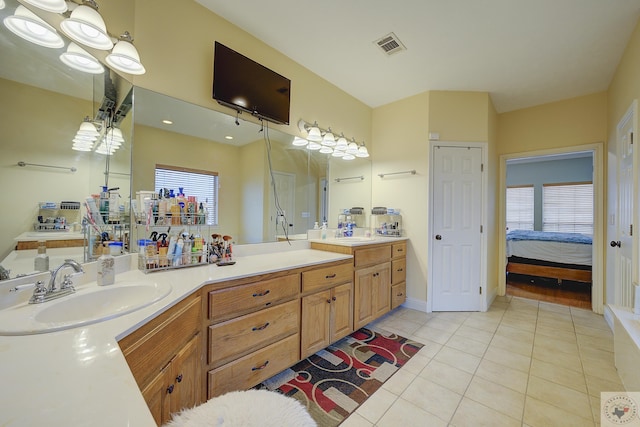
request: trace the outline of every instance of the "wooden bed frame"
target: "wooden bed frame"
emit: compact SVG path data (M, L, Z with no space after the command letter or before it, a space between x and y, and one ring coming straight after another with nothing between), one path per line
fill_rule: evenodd
M574 268L570 266L563 267L558 264L552 265L544 265L524 263L508 260L506 271L510 273L552 278L558 279L558 284L561 284L563 280L591 283L592 281L592 274L591 269L586 270Z

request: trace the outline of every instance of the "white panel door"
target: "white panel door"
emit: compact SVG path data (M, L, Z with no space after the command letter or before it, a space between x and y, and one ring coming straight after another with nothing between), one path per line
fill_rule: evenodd
M454 147L435 146L433 154L433 191L431 203L433 229L430 234L432 239L431 275L433 290L432 311L479 311L481 306L481 233L482 199L482 152L480 148Z
M618 162L618 221L617 240L612 240L610 243L616 253L616 277L615 281L617 288L615 294L615 304L628 307L633 307L633 245L632 240L633 214L633 130L633 119L628 115L619 125L617 134Z

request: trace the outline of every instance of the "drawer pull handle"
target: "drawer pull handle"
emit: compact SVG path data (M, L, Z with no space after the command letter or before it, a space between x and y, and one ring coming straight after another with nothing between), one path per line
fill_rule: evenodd
M335 278L337 274L335 272L334 274L325 276L326 279L330 279Z
M270 290L267 290L262 292L256 293L253 294L253 297L260 297L268 295L270 292Z
M397 296L399 297L403 296L403 295L402 291L401 293L398 293Z
M397 269L398 272L402 272L403 270L403 268L401 268Z
M181 383L181 382L183 378L183 374L180 374L176 377L176 381L179 383Z
M334 295L332 298L332 301L336 301L337 299Z
M172 393L174 389L174 385L172 384L169 386L168 386L166 390L167 394L172 394Z
M330 301L332 300L328 299L325 301L330 304L332 302Z
M269 325L270 323L268 322L263 325L258 327L254 327L253 326L252 331L260 331L266 329Z
M269 363L268 359L263 365L256 367L252 367L251 369L252 371L261 370L265 368L266 368Z

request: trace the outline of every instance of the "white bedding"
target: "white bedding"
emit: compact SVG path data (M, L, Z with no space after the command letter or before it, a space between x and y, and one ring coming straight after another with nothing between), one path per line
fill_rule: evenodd
M592 245L586 244L549 241L527 240L508 240L506 248L507 250L507 257L514 256L525 258L569 264L587 265L592 266Z

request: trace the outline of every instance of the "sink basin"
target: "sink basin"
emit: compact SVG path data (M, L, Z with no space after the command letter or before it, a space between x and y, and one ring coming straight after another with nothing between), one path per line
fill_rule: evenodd
M75 293L59 299L39 304L25 304L9 309L0 311L0 335L20 335L45 333L87 325L115 318L143 308L167 296L171 291L171 286L167 284L149 283L151 284L122 283L108 287L96 287L81 288Z

